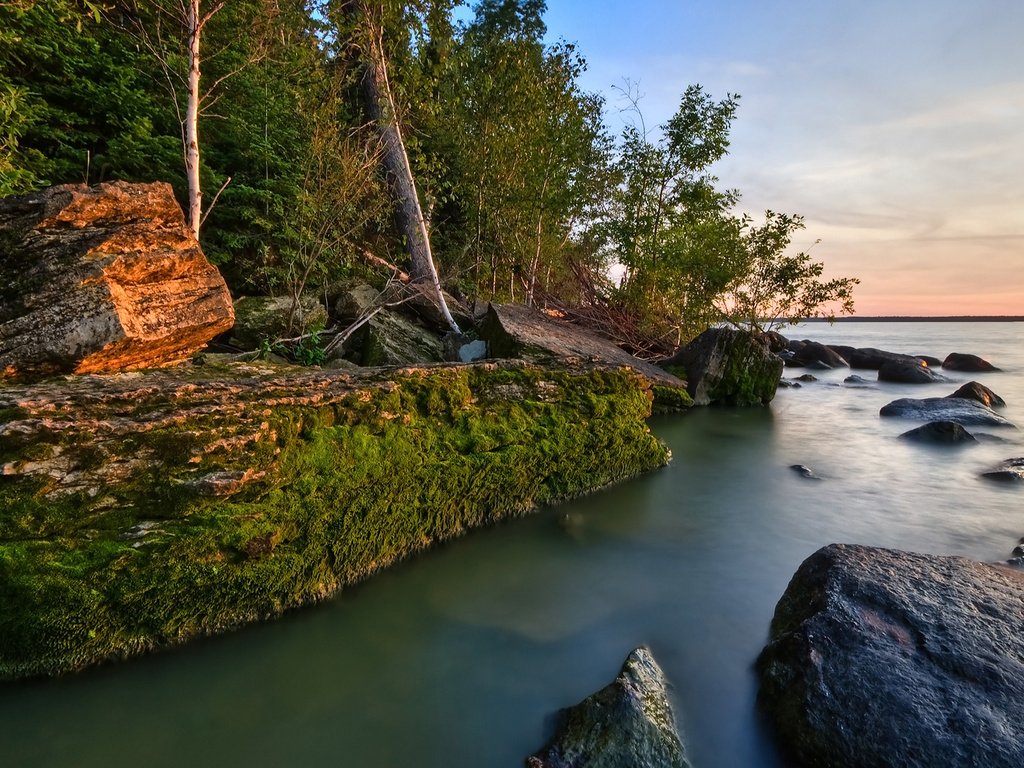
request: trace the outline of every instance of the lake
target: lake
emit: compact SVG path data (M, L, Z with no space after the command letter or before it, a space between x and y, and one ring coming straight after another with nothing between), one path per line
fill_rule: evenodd
M557 508L483 531L406 563L322 605L191 647L56 680L0 686L0 761L5 766L446 766L521 766L525 756L544 744L550 714L609 683L632 647L648 644L671 681L684 742L696 768L769 768L783 764L756 714L753 662L764 643L775 604L804 557L831 542L860 543L987 560L1005 559L1024 532L1024 489L983 481L978 473L1005 458L1024 455L1020 431L973 428L1002 438L966 447L928 447L897 439L917 423L879 417L878 409L893 398L943 396L973 377L1006 399L1005 417L1024 426L1024 325L1017 323L816 323L784 331L789 337L942 357L951 352L977 353L1005 370L987 374L946 373L958 383L919 385L878 384L872 371L858 372L872 384L862 389L842 385L849 369L813 373L820 381L781 391L769 409L700 409L650 422L675 456L669 467ZM787 467L804 463L824 479L808 481Z

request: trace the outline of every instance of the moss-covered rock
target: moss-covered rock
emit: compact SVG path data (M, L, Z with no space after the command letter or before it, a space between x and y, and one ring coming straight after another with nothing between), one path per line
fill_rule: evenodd
M0 678L59 673L220 632L325 597L406 556L479 527L664 465L668 453L644 425L652 399L646 381L631 371L592 367L549 369L509 363L401 369L388 374L276 369L258 364L207 365L157 373L78 378L0 390L0 552Z
M662 365L667 367L682 366L687 374L687 389L695 405L717 404L739 406L766 405L774 398L784 366L783 360L770 351L764 339L748 332L727 328L712 328L703 333Z

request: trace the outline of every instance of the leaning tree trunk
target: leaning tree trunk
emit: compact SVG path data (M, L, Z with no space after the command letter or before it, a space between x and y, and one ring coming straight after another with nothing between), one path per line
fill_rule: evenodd
M412 172L397 116L397 112L387 73L387 62L383 44L383 29L365 3L361 1L358 5L367 28L366 72L364 85L370 117L378 127L384 147L383 161L396 198L399 225L407 245L411 263L411 276L414 282L426 283L434 294L441 312L453 332L462 333L446 304L431 251L429 234L420 204Z

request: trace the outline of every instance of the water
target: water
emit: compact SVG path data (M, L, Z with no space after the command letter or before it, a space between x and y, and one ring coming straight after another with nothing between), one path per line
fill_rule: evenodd
M879 418L877 409L896 397L946 395L959 384L841 386L845 371L815 373L822 381L780 393L770 409L709 409L653 420L653 429L674 451L668 468L554 510L477 533L384 574L324 605L192 647L64 679L0 686L0 764L7 766L402 766L517 766L546 740L548 714L600 688L614 676L628 651L642 642L651 646L671 682L689 754L697 767L771 768L783 765L756 715L753 661L765 641L774 606L800 562L819 547L838 540L991 560L1005 558L1024 530L1021 489L983 482L977 472L1005 458L1024 455L1024 438L1018 431L989 429L1006 441L952 449L929 448L896 439L914 423ZM1006 370L995 374L948 374L960 381L976 378L1007 399L1006 417L1024 426L1024 351L1020 324L843 324L792 329L789 336L943 357L952 350L980 354ZM825 479L812 482L787 469L806 463Z

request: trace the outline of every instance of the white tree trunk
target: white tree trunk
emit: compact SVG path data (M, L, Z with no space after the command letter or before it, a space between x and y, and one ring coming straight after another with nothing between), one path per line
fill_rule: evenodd
M388 79L386 58L383 46L383 30L365 3L359 3L368 31L367 69L366 78L367 100L372 118L378 126L384 146L383 160L397 199L399 224L410 256L410 271L413 281L426 283L434 297L445 320L453 332L462 333L446 304L432 255L428 230L423 214L398 120L396 107Z
M198 118L200 95L200 35L205 21L200 14L200 0L188 0L186 33L188 37L189 50L188 96L184 124L185 162L188 187L188 220L190 228L198 240L201 220L202 205L198 129Z

